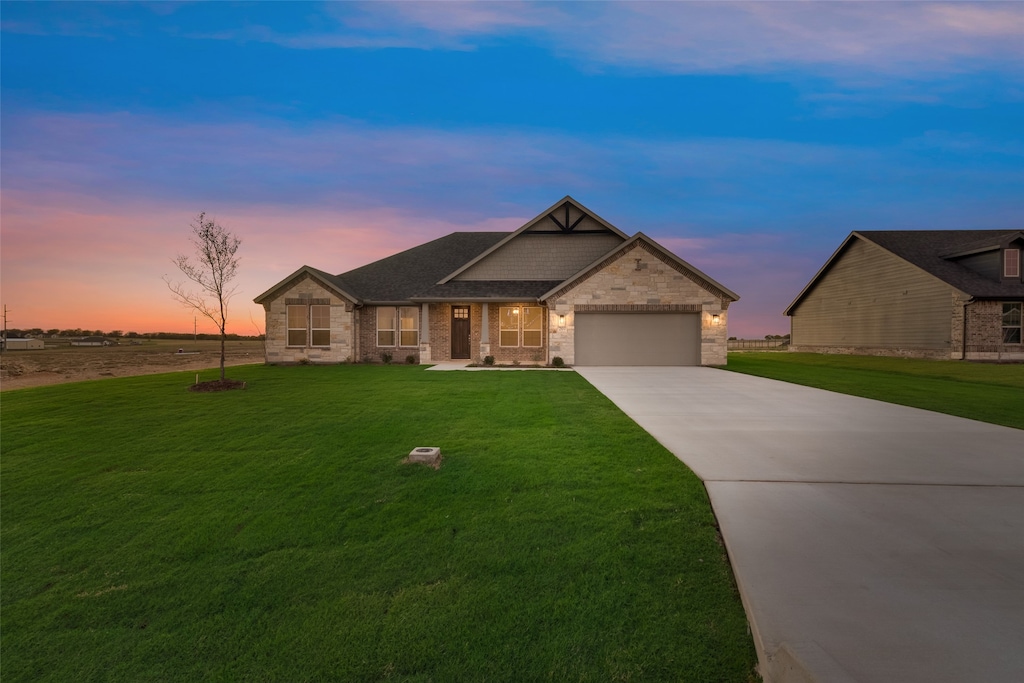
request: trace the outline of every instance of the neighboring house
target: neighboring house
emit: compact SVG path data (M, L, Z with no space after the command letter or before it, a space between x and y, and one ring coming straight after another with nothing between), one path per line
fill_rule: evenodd
M10 350L39 350L44 349L44 343L41 339L27 338L8 338L10 339L1 340L5 349Z
M378 361L388 355L396 362L432 363L454 359L480 360L492 355L498 363L549 363L558 356L571 365L717 365L726 363L727 309L738 296L641 233L629 237L568 196L514 232L457 232L336 276L305 265L255 299L266 311L266 351L268 363Z
M103 337L97 336L90 336L81 338L73 339L70 343L71 346L109 346L113 344L110 341Z
M989 230L925 230L917 231L856 231L851 233L784 313L791 318L791 351L803 351L965 359L993 359L1024 360L1021 325L1024 296L1021 256L1024 245L1024 232Z

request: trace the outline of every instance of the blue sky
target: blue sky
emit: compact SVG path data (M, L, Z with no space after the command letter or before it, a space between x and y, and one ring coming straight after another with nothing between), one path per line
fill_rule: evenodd
M627 233L643 231L743 296L730 312L730 334L753 337L789 331L781 312L849 231L857 229L1021 228L1024 203L1024 5L1015 3L277 3L2 3L0 53L0 190L2 194L2 297L16 327L82 327L125 330L188 329L192 314L172 303L162 280L175 253L186 250L189 218L204 210L241 236L243 261L232 330L248 334L262 314L253 297L304 263L337 273L455 230L512 230L568 193Z

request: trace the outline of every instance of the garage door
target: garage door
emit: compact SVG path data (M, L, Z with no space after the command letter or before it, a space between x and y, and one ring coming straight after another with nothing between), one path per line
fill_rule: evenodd
M700 364L700 313L642 313L634 312L612 313L604 312L592 313L576 312L575 317L575 364L583 366L672 366Z

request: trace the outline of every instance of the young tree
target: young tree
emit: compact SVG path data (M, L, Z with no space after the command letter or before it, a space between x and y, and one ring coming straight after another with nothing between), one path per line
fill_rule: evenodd
M225 380L225 353L227 306L236 289L230 283L236 274L239 260L235 255L242 241L235 235L212 220L207 220L203 211L190 226L192 233L190 241L195 249L195 259L179 254L173 261L179 270L192 284L171 281L167 275L163 278L176 300L206 317L217 326L220 336L220 380Z

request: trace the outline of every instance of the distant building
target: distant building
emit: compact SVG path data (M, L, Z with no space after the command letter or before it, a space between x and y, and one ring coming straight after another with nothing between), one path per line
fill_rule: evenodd
M111 341L103 337L95 336L90 336L77 339L73 339L71 342L71 346L108 346L113 345Z
M44 348L44 343L42 340L30 338L9 338L11 339L2 340L5 349L10 350L40 350Z

